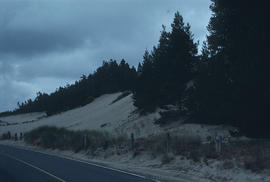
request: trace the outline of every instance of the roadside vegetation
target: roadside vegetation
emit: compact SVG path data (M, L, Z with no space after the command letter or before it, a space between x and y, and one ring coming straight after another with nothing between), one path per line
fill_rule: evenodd
M160 158L163 164L169 163L177 156L181 156L185 159L189 159L197 163L203 163L207 165L212 160L224 161L224 169L236 167L236 166L257 172L266 169L270 169L270 142L266 140L236 141L222 144L222 152L216 152L214 141L202 142L199 137L185 136L171 136L169 142L166 139L166 135L160 135L143 138L137 138L134 142L134 148L131 148L131 139L127 136L113 136L105 132L84 130L85 131L71 131L66 129L47 126L43 126L24 134L24 141L29 144L32 145L47 149L70 150L76 153L78 152L87 151L87 154L93 156L103 156L104 158L115 155L132 154L134 158L142 154L146 153L154 158Z
M64 150L71 150L76 153L82 150L89 150L93 153L99 148L106 149L113 146L118 145L126 144L127 139L123 136L117 137L112 136L105 132L97 131L92 130L92 131L87 130L81 131L71 131L64 128L60 128L48 126L43 126L26 133L25 133L24 137L24 141L29 144L45 148Z
M11 134L8 130L8 132L3 133L1 137L1 140L6 140L11 139Z

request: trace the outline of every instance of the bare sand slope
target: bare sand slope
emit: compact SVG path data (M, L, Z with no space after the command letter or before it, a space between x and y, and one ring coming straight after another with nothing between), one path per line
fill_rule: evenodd
M17 115L4 117L0 117L0 120L3 122L11 124L20 123L28 122L33 121L40 119L41 119L41 118L46 116L46 113L44 112L36 112L34 113L21 114Z
M26 132L38 127L46 125L53 126L62 127L73 130L82 130L86 129L93 130L105 130L117 134L128 134L133 131L137 136L148 135L152 133L159 132L161 131L159 127L153 124L154 120L160 117L158 113L150 114L142 117L135 113L136 108L133 105L132 93L125 97L114 103L111 103L122 93L115 93L113 94L107 94L97 98L91 103L85 106L74 109L51 116L47 117L45 113L33 113L23 114L6 117L1 117L0 120L9 123L8 125L1 124L0 129L0 134L9 131L12 133Z
M110 94L103 95L97 98L90 104L51 116L46 117L46 113L30 113L0 118L1 123L0 124L0 135L5 132L9 131L13 134L15 133L26 132L38 127L46 125L52 126L63 127L72 130L102 130L107 131L113 134L122 135L129 135L130 133L134 133L136 137L143 137L162 133L169 132L175 135L194 136L198 136L204 139L209 136L213 136L216 132L224 136L229 135L228 131L230 128L223 126L213 126L194 124L184 124L181 122L176 122L164 127L160 127L154 123L156 119L160 118L159 109L156 112L141 116L136 112L136 108L133 104L132 94L129 95L113 103L122 93L116 93Z

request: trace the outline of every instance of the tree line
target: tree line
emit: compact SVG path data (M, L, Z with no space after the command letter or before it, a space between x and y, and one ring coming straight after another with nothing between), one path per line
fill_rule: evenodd
M109 61L104 61L102 66L97 69L93 74L86 75L82 75L81 79L73 84L64 87L60 87L54 92L50 94L38 92L36 97L34 100L30 99L22 103L18 103L18 108L13 111L13 115L14 114L33 112L39 112L46 111L48 115L50 115L85 105L93 101L97 97L103 94L116 92L128 90L132 90L135 83L136 77L136 70L134 67L130 67L128 63L124 60L123 60L118 64L116 60L111 60Z
M19 113L39 111L45 111L52 113L69 109L91 102L94 98L106 93L128 90L132 90L134 97L134 105L143 112L153 112L156 108L171 104L178 106L180 113L203 123L214 124L228 124L238 127L249 136L258 137L270 137L269 126L270 118L268 114L270 110L269 61L268 55L269 31L269 24L266 20L269 14L265 2L259 2L255 4L248 1L238 0L234 1L222 0L212 0L211 6L212 16L209 22L207 39L202 46L201 53L198 55L198 43L194 39L189 24L184 22L183 18L178 11L168 32L163 25L158 45L151 50L145 50L142 63L139 63L138 68L131 67L123 60L119 64L115 61L104 62L102 66L94 73L83 77L72 85L61 87L51 94L39 93L34 101L30 100L24 103L20 103L14 112Z

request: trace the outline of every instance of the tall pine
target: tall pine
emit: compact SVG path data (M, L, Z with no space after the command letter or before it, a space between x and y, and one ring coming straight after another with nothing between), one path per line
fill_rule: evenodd
M270 82L268 50L269 36L269 23L266 19L269 15L265 1L255 2L240 0L233 1L223 0L212 0L211 8L213 15L208 25L209 35L207 38L210 56L208 66L207 77L206 82L209 86L209 93L204 93L210 100L197 102L205 107L200 111L207 110L210 117L218 113L219 117L215 118L225 123L237 126L250 136L263 137L270 136L269 128L270 94Z
M154 47L151 53L145 52L142 68L142 72L139 76L137 86L138 89L135 90L135 105L143 109L147 109L150 104L152 110L157 107L169 104L181 104L183 93L186 87L187 82L193 78L193 66L197 59L197 43L194 43L192 34L190 30L190 25L184 23L183 18L178 11L177 12L171 25L172 31L168 33L163 25L158 45Z

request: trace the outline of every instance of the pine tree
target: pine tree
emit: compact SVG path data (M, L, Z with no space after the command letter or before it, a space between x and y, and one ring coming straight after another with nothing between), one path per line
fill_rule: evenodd
M190 24L184 25L183 18L178 11L175 15L173 23L171 25L172 30L171 33L162 33L161 39L159 47L160 49L164 50L160 59L157 59L157 67L161 77L160 88L160 93L159 98L161 99L160 104L181 103L182 95L186 87L187 82L191 80L193 76L192 70L194 62L198 59L196 58L197 50L197 44L193 40L193 36L190 30Z
M156 103L156 98L157 90L155 82L156 80L154 70L153 57L149 54L148 50L146 50L143 57L143 62L141 68L141 72L137 79L136 86L134 93L134 98L135 100L134 105L146 111L153 111L155 108L157 104Z
M142 67L142 72L140 73L135 91L135 106L146 110L151 109L168 104L180 104L182 99L183 93L186 87L187 82L193 78L193 66L197 59L196 55L197 53L197 44L193 42L193 36L190 30L189 24L185 25L183 18L177 11L173 23L171 24L172 30L171 32L167 32L165 26L162 26L161 34L158 45L152 49L151 55L148 51L145 51Z
M215 100L216 109L209 112L217 112L229 123L239 127L248 134L252 136L269 136L268 130L270 117L268 115L270 106L269 93L270 88L268 83L270 77L268 69L269 65L267 50L269 39L269 25L265 17L269 15L267 8L266 2L262 1L255 3L248 1L239 0L235 1L219 0L212 0L211 10L213 11L213 16L210 20L208 28L209 32L207 39L212 62L209 73L214 76L221 87L210 87L216 93L223 93Z

